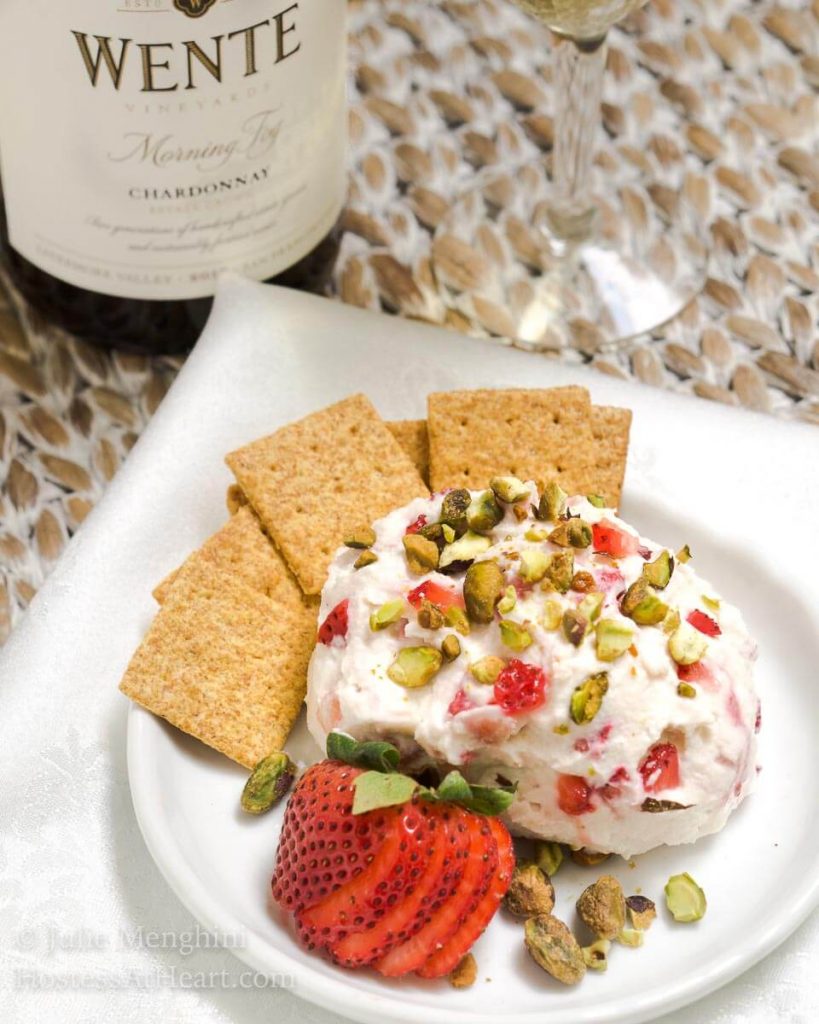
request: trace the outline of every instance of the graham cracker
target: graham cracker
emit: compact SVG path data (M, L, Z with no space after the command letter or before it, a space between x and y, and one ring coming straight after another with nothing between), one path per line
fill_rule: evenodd
M590 480L594 479L595 453L591 424L591 404L587 389L575 386L540 390L483 390L434 393L428 397L428 424L430 443L430 482L433 492L455 487L484 488L493 476L507 474L540 482L555 480L569 494L585 493Z
M282 599L283 590L279 590L275 599L258 592L237 577L203 558L192 558L180 569L163 605L131 661L119 687L123 693L153 713L248 768L273 751L282 749L304 701L308 661L315 641L316 612L300 598Z
M589 483L588 492L601 495L613 508L619 508L627 461L632 411L614 407L593 406L591 413L591 426L595 444L595 457L594 474Z
M386 422L386 425L415 466L422 479L429 484L429 438L426 420L405 420L401 421Z
M373 520L429 491L414 466L364 395L355 395L287 426L228 455L226 461L248 499L307 594L320 594L332 557L347 532Z
M239 486L234 483L228 487L226 494L226 506L230 515L234 515L239 509L247 505L247 499Z

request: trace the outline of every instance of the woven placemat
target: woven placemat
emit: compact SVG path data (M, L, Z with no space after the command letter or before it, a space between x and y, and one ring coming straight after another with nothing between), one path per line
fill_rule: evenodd
M712 400L819 423L819 3L656 0L612 32L597 169L614 183L639 178L659 210L685 196L714 252L705 290L677 319L622 356L593 357L578 350L561 357L590 360L600 371ZM351 8L351 188L334 291L346 303L435 322L468 333L503 335L504 310L486 310L480 323L445 310L434 286L430 257L431 238L457 196L482 167L513 167L550 151L552 138L548 33L501 0L352 0ZM180 365L178 360L103 353L49 328L27 310L6 284L0 299L0 640L5 639L72 534L90 511L157 407Z

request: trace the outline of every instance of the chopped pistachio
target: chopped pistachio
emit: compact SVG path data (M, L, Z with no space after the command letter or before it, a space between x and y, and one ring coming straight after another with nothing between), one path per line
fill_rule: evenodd
M601 619L596 626L596 655L599 660L605 662L613 662L627 651L631 645L633 638L633 631L618 620L610 619Z
M360 549L366 549L371 547L376 541L376 535L374 530L369 526L364 526L350 532L344 537L343 544L349 548Z
M555 902L554 888L549 878L535 862L522 862L515 867L511 882L504 898L504 905L514 915L527 918L539 914L550 914L554 908Z
M566 507L567 495L557 483L551 482L546 485L540 497L537 512L538 519L545 521L555 521L562 515Z
M501 620L499 625L502 643L512 650L519 653L527 649L532 644L533 640L531 634L524 625L510 620Z
M676 631L680 624L681 620L678 609L670 609L661 625L662 631L668 635Z
M702 593L701 598L704 604L712 611L719 611L721 606L720 600Z
M585 847L577 849L572 849L570 854L573 862L581 866L587 867L596 866L605 861L612 855L608 853L603 853L591 850Z
M705 914L707 907L705 893L687 872L670 877L665 887L666 902L669 910L676 921L683 923L688 923L700 920Z
M568 641L577 648L582 642L588 629L588 620L577 609L569 608L564 611L562 619L562 626L564 635Z
M451 662L457 659L461 652L461 646L457 637L453 634L449 634L444 639L441 645L441 652L446 662Z
M568 521L569 529L569 539L571 546L577 549L583 549L589 546L592 541L592 530L590 525L580 518L573 518Z
M644 935L643 931L636 929L625 927L616 935L616 941L623 945L634 948L642 946L644 941Z
M478 533L488 533L503 520L504 512L491 490L486 490L474 499L467 510L466 516L469 529Z
M574 555L572 549L555 553L551 556L546 573L546 578L554 589L561 593L565 593L569 590L574 574Z
M553 727L553 732L558 735L567 735L570 731L570 726L566 723L559 723Z
M608 956L611 946L611 941L604 939L600 939L586 947L582 947L582 952L586 966L591 970L602 972L607 970L608 962Z
M605 508L606 506L605 498L599 495L594 494L590 494L585 496L590 504L597 508Z
M648 797L643 800L641 807L641 812L654 813L661 813L687 809L693 805L686 805L670 800L664 800Z
M676 663L682 665L689 665L698 662L705 655L708 645L704 635L687 622L683 621L669 638L668 645L669 652Z
M388 677L397 684L406 688L417 688L427 685L442 666L443 658L441 652L432 647L427 646L403 647L398 651L392 664L387 671Z
M530 954L537 964L558 981L568 985L576 984L584 977L586 966L581 949L574 936L564 923L552 915L538 915L528 919L525 924L525 943Z
M657 597L650 587L645 578L641 576L627 589L620 605L621 612L640 625L654 625L662 622L668 611L668 606Z
M550 878L556 874L560 867L563 861L563 851L561 846L556 842L543 840L534 842L534 861L541 870Z
M405 603L403 599L397 599L387 602L379 607L376 611L372 612L369 618L369 623L371 631L379 631L385 629L399 620L402 616L405 610Z
M378 561L378 557L375 553L368 549L363 551L353 563L353 568L357 570L373 564Z
M640 895L634 895L626 898L626 903L629 917L630 917L633 927L642 931L648 930L656 916L656 907L653 901L647 897Z
M503 502L509 504L513 504L521 501L529 496L529 489L523 482L514 476L496 476L490 482L490 488L498 499Z
M458 963L448 975L448 979L451 986L456 989L461 989L471 987L474 983L477 977L477 963L472 953L467 953Z
M536 583L541 581L546 574L550 564L550 556L544 551L537 549L524 549L520 555L520 573L521 579L528 583Z
M685 544L676 554L676 560L684 564L691 560L692 554L689 545Z
M588 593L594 590L595 585L595 580L592 574L586 571L579 571L574 574L571 582L570 589L579 593Z
M518 522L524 522L529 516L529 508L524 504L516 504L512 506L513 515Z
M569 526L568 521L561 521L550 533L548 537L548 541L553 544L566 548L571 547L569 536Z
M609 875L603 875L595 882L586 888L577 900L577 910L580 917L596 936L607 939L615 939L625 926L626 905L622 887L617 879Z
M674 568L674 559L667 550L663 550L654 561L645 564L642 571L642 574L649 584L658 589L664 589L670 581Z
M426 539L434 542L440 551L445 546L444 532L443 534L444 526L440 523L436 522L425 525L418 530L418 534Z
M517 593L513 585L508 585L505 590L503 597L498 605L498 610L502 615L506 615L515 608L517 601Z
M445 546L440 556L439 568L442 570L450 566L456 566L462 563L471 563L491 546L490 538L471 531L467 531L452 543Z
M599 617L604 600L604 594L597 592L593 592L587 594L580 602L577 607L578 612L591 622L595 622Z
M680 697L691 699L695 698L697 695L697 691L695 687L686 682L680 682L677 687L677 692Z
M541 622L545 629L552 631L557 630L560 626L562 622L563 612L563 607L560 602L553 600L548 600L545 604Z
M423 575L437 568L439 564L439 551L437 545L432 541L417 533L415 534L408 534L403 537L403 543L408 566L411 572L416 575Z
M443 498L440 516L440 522L453 530L458 537L467 531L466 514L472 500L469 490L461 488L449 491Z
M423 628L434 630L440 629L444 624L445 621L443 611L437 605L426 599L422 601L417 613L417 620L419 625Z
M541 542L548 539L548 532L542 528L532 527L525 532L524 537L527 540L531 542Z
M470 665L469 670L474 679L479 683L483 685L490 685L494 684L506 664L505 660L499 657L491 655L487 655Z
M469 621L464 610L458 606L452 606L445 610L444 617L445 623L452 628L462 636L468 636L471 630Z
M269 811L287 792L295 778L296 767L286 753L276 752L265 757L257 763L244 786L241 798L241 808L248 813L258 815Z
M441 529L442 535L446 544L451 544L456 538L456 532L452 527L447 524L441 524Z
M595 717L600 709L609 684L607 672L602 672L590 676L574 690L570 703L570 712L572 720L579 725L590 723Z
M502 598L505 587L504 576L496 561L489 560L473 563L467 571L463 589L467 615L472 623L486 624L493 620L496 606Z

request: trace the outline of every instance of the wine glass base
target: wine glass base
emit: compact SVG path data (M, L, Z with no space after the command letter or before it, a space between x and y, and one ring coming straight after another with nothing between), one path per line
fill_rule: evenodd
M646 189L633 182L604 197L595 197L597 212L590 238L579 243L558 238L547 228L549 183L545 170L534 164L514 170L486 171L452 207L436 231L432 250L434 275L445 304L463 319L473 333L508 338L517 346L537 350L577 349L587 355L622 347L637 336L652 331L676 316L700 292L707 273L708 252L696 229L697 221L676 192Z

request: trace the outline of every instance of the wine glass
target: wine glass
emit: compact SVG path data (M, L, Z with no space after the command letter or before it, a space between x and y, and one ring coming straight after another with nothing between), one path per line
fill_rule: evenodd
M433 238L432 257L436 280L447 306L466 318L475 330L510 337L518 346L542 350L579 349L589 355L617 347L673 318L700 291L706 275L707 252L696 218L683 202L669 201L671 189L642 181L639 172L618 175L617 185L593 167L607 49L608 29L647 0L512 0L551 29L553 38L553 141L550 176L544 159L521 167L485 170L450 209Z

